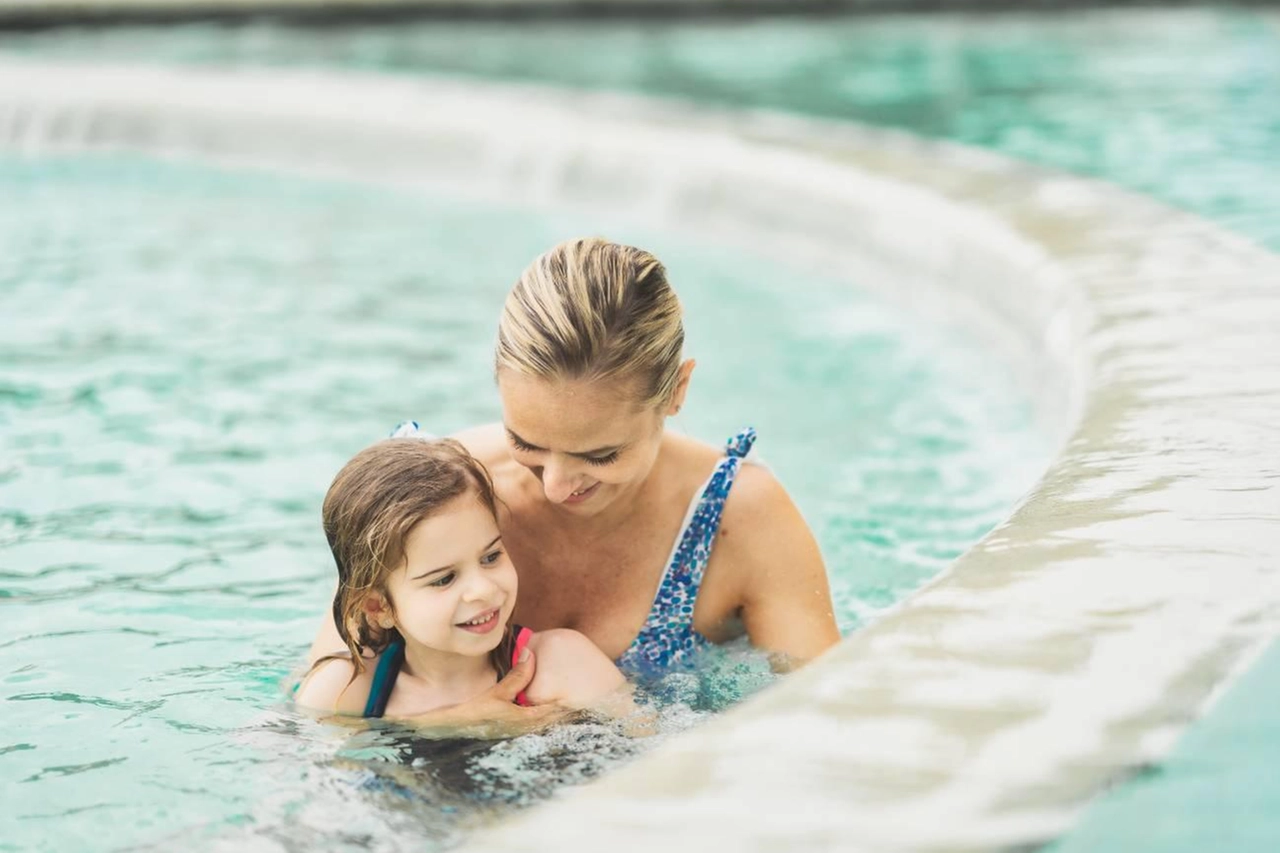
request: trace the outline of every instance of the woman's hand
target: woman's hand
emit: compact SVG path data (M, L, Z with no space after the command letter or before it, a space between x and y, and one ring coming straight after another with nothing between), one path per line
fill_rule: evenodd
M556 704L548 704L526 707L515 705L515 697L531 683L536 671L535 657L531 650L525 649L519 661L506 676L490 689L466 702L398 721L419 729L425 736L454 737L462 736L489 739L512 737L544 728L572 714L572 710Z

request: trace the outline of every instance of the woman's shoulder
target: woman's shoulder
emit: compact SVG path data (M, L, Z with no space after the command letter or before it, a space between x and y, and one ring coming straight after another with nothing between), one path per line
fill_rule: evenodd
M541 493L536 481L525 468L517 463L511 456L504 427L498 422L470 428L456 433L451 436L460 442L488 471L496 492L504 505L503 511L525 508L531 499L536 503L536 498Z
M457 440L478 460L487 467L491 468L509 458L504 429L501 423L496 422L472 427L454 433L451 437Z
M319 661L304 678L295 695L295 702L302 707L324 712L358 716L363 715L372 686L373 674L379 662L379 656L363 659L360 673L356 676L354 664L349 656L342 655Z
M718 464L724 457L724 449L684 434L668 430L663 437L661 453L667 475L675 491L692 495L694 490L702 485L713 472Z
M800 532L808 533L807 527L786 490L770 468L749 455L744 455L724 501L717 550L756 549L762 541L773 539L781 533ZM680 459L685 470L701 472L702 482L727 458L726 445L712 445L677 434L673 436L673 459Z
M750 456L746 456L736 475L725 510L728 514L732 505L736 513L750 513L754 511L767 511L769 506L786 497L786 493L769 468ZM700 486L726 457L726 444L710 444L677 432L668 432L664 438L664 452L667 456L670 470L682 473Z

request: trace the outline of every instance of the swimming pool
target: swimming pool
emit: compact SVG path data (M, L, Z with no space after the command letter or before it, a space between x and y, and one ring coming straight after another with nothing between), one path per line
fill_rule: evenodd
M995 27L990 20L892 21L841 27L783 25L749 76L740 67L744 44L759 44L762 29L738 25L677 31L649 28L541 34L540 39L579 46L593 57L592 81L754 104L763 103L871 119L988 145L1025 157L1107 176L1208 214L1274 245L1273 159L1267 157L1274 106L1263 83L1274 70L1273 37L1247 13L1182 13L1168 16L1118 15L1068 21L1012 18ZM294 38L286 31L252 28L230 34L193 28L187 41L153 42L157 50L185 60L251 59L333 61L377 68L424 68L537 77L564 82L588 82L575 64L541 61L555 51L515 49L516 35L477 27L463 40L454 33L367 31L315 40ZM1195 56L1216 73L1185 77L1169 69ZM88 38L109 54L114 39L135 50L137 33ZM84 50L86 38L44 44L42 50ZM868 587L868 602L892 600L893 590L878 598ZM1194 129L1192 133L1169 134L1171 127Z
M3 535L7 619L2 667L12 743L5 744L5 844L12 849L99 849L212 842L229 837L316 839L374 849L419 849L424 841L446 842L477 818L542 795L548 779L583 779L635 749L598 730L575 762L572 737L526 738L494 753L444 752L423 770L380 773L395 746L309 723L281 708L280 683L300 657L323 607L331 570L318 525L318 505L329 478L348 455L403 417L415 416L443 431L497 417L489 364L494 317L515 270L560 235L600 230L653 247L665 258L686 306L700 385L679 426L712 439L750 421L760 429L762 455L790 483L825 545L845 631L939 570L998 521L1048 451L1002 367L970 342L928 331L844 281L806 274L741 253L696 246L674 235L567 213L520 211L389 188L133 155L45 153L5 155L1 163L5 333ZM684 699L669 720L678 729L756 683L727 670ZM464 794L434 778L451 773L470 782ZM398 784L427 807L410 812Z

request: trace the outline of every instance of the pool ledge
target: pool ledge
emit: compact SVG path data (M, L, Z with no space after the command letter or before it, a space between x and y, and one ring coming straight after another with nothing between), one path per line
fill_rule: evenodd
M675 849L933 851L1025 849L1060 833L1092 796L1167 752L1174 738L1277 633L1280 569L1280 259L1222 228L1107 185L1046 172L981 152L853 125L646 100L464 82L277 70L188 70L51 64L0 58L0 146L19 149L122 148L448 189L525 204L570 205L628 215L879 285L887 296L937 320L964 317L1013 363L1062 449L1010 518L933 582L802 671L712 722L666 743L632 765L474 836L470 849L646 851Z

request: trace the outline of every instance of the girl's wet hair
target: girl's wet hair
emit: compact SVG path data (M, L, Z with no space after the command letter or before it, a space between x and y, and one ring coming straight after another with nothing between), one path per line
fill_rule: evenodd
M593 237L562 242L531 262L506 299L499 326L495 371L509 370L536 378L639 381L639 402L645 406L659 405L670 399L678 381L684 338L681 305L667 280L665 268L650 252Z
M322 510L324 531L337 567L339 581L332 605L335 624L351 655L355 676L363 670L363 653L382 653L399 635L395 628L385 629L369 621L363 604L370 595L379 594L394 608L386 589L386 578L405 561L405 543L412 529L458 498L471 494L497 519L496 498L488 472L457 440L406 437L383 440L361 451L340 470L326 494ZM503 641L492 655L500 676L510 668L512 640L509 624Z

